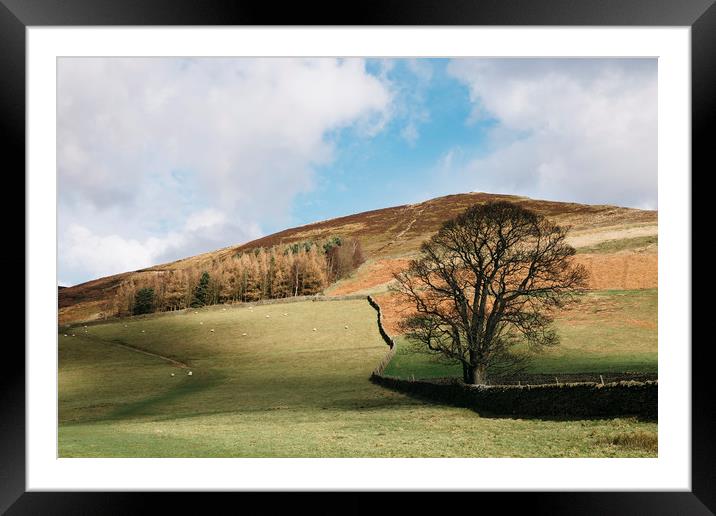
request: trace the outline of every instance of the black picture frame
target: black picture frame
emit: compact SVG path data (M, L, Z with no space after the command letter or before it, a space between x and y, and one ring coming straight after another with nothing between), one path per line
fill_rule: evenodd
M30 26L161 25L426 25L673 26L691 26L692 116L692 170L700 170L702 176L713 170L712 145L707 136L708 123L716 112L716 7L713 0L442 0L406 0L366 1L354 4L335 2L330 5L247 1L151 0L0 0L0 122L6 179L19 182L13 192L24 191L25 150L25 29ZM714 514L716 507L716 407L707 346L692 346L692 488L691 492L475 493L451 497L451 503L463 502L477 509L499 503L501 512L524 508L535 514ZM16 340L4 344L6 366L0 376L0 509L8 514L127 514L149 512L148 498L161 502L163 512L188 508L187 493L129 493L25 492L25 355ZM294 496L289 503L308 506L315 512L364 512L378 507L387 511L393 503L403 512L426 506L422 492L401 496L399 501L387 503L384 497L355 493L347 495L338 507L327 497ZM239 493L219 495L223 498L241 496L243 504L261 503L263 511L286 501L282 494L251 501L255 494ZM2 259L7 271L25 270L25 278L33 272L27 269L24 250ZM6 309L17 312L17 297L3 300ZM17 207L6 213L5 221L17 219ZM8 280L19 281L19 274L9 274ZM25 228L16 242L25 240Z

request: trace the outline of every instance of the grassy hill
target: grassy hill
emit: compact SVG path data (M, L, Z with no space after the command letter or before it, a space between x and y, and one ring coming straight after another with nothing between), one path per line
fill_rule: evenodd
M568 421L484 417L468 409L431 404L378 387L368 381L368 375L388 349L378 335L375 313L365 300L227 306L154 315L62 329L59 337L59 455L63 457L563 457L607 457L656 456L656 424L627 418ZM634 350L621 350L618 344L603 354L616 357ZM568 343L578 347L582 335L565 335ZM652 340L644 348L655 353Z
M400 347L385 373L405 377L460 376L457 368L416 350L397 333L397 323L407 307L389 290L392 274L405 266L420 246L445 221L475 203L499 198L518 202L572 228L569 239L578 252L575 259L591 270L590 291L579 303L555 316L561 345L535 359L530 374L657 372L658 227L656 211L542 201L518 197L472 193L442 197L417 204L381 209L293 228L250 242L139 271L127 272L59 290L59 454L63 457L631 457L656 456L657 424L628 418L567 421L486 417L467 409L430 404L371 384L367 378L387 350L377 331L375 313L365 300L304 301L251 306L247 303L101 321L103 308L124 280L205 264L251 249L338 236L360 239L367 259L358 270L324 290L327 299L348 294L371 294L380 303L386 329L396 337Z
M592 289L630 289L653 288L657 287L657 212L602 205L595 206L529 199L525 197L479 193L465 193L436 198L421 203L392 207L346 216L288 229L253 241L165 264L102 278L60 290L58 294L60 324L104 317L106 302L113 297L121 283L128 279L155 275L160 271L185 269L191 266L210 264L242 251L309 240L318 240L337 235L360 239L367 261L353 276L327 289L327 295L363 292L378 292L384 289L392 272L404 266L408 259L416 253L421 242L437 231L441 224L475 203L501 199L516 202L545 215L561 224L572 226L570 241L579 251L577 259L592 271Z

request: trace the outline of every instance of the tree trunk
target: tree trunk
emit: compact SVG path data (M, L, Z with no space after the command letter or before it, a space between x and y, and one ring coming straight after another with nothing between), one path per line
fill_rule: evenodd
M480 364L475 368L474 377L474 384L486 384L487 380L487 373L485 364Z
M473 377L471 371L471 369L469 365L465 363L462 363L463 375L463 382L467 384L469 384L473 383Z
M476 366L467 366L463 364L463 374L465 383L470 384L486 384L487 380L487 373L486 368L484 364L480 364Z

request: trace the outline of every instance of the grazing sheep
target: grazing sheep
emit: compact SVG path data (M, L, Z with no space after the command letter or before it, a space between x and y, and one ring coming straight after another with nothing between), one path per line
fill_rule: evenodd
M200 325L203 325L203 321L202 322L201 320Z
M347 329L348 329L348 325L345 325L344 328Z
M73 332L72 337L75 337L75 335Z
M282 315L287 316L288 316L288 313L285 313Z
M171 376L174 377L175 375L175 373L171 373Z
M141 333L145 333L145 330L141 330Z
M267 318L269 318L271 316L267 314L266 317Z
M223 307L222 311L226 311L228 309L224 308Z
M214 332L214 329L210 329L210 332Z
M68 334L64 334L64 337L68 337Z
M198 314L198 311L194 311L194 314Z
M314 332L317 331L317 328L313 328L312 332L313 330Z
M247 336L247 333L242 333L242 336Z
M192 376L193 372L192 374L192 371L188 371L187 375L190 376Z

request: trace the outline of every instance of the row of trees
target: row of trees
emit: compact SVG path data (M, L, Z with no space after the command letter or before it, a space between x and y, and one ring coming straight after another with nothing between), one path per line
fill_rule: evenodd
M359 240L334 237L322 242L310 241L269 248L259 248L244 252L222 260L214 260L209 264L191 266L181 270L145 271L145 277L124 282L118 289L110 311L117 315L124 315L181 309L227 302L247 302L268 299L317 294L334 281L346 276L365 260Z
M127 298L128 303L127 312L131 311L135 315L139 315L154 312L157 306L164 306L160 303L156 303L155 288L151 287L142 287L134 293L133 304L130 310L131 301L131 297ZM192 298L189 306L194 308L212 304L211 289L210 291L211 279L209 273L205 271L202 274L197 284L194 288Z

